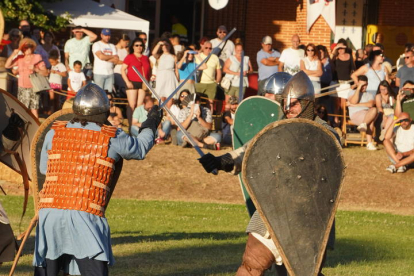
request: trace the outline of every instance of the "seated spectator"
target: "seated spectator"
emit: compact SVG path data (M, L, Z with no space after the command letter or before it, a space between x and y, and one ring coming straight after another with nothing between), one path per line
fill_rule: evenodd
M232 145L232 138L235 113L238 106L238 98L234 96L231 96L227 102L230 107L229 111L225 111L222 117L222 123L223 143L228 145Z
M113 95L111 93L107 93L107 96L109 100L110 104L110 108L109 112L108 120L112 125L117 127L120 128L122 127L123 117L121 109L119 107L115 106L113 99Z
M150 96L152 95L147 94L144 99L144 103L136 108L133 113L132 118L131 135L136 136L138 136L141 125L147 118L148 112L154 105L155 101L156 100ZM156 133L157 138L156 139L156 144L160 143L160 140L163 140L167 138L169 134L171 129L171 125L170 121L166 120L164 120L164 121L159 127Z
M395 102L394 94L391 87L388 82L384 80L380 83L375 99L377 111L379 116L382 116L382 120L381 127L382 125L381 134L379 138L383 142L386 129L392 124L394 115L394 111L393 106Z
M405 65L401 67L398 71L396 76L395 85L400 89L402 89L403 85L408 80L414 80L414 56L413 52L410 50L405 52L404 60L405 64Z
M396 97L396 102L395 106L394 115L397 117L404 111L408 112L412 118L414 116L412 108L409 107L410 103L411 103L413 98L414 98L414 82L412 81L406 81Z
M191 94L189 90L187 89L183 89L179 94L178 98L173 100L173 104L170 109L170 110L177 119L179 117L178 116L182 107L181 101L185 99L185 97L186 97ZM172 138L172 142L174 145L178 145L177 138L177 127L175 121L171 118L169 114L168 113L165 119L169 120L171 122L171 126L170 137Z
M328 116L328 114L327 110L325 106L320 104L316 108L316 115L321 119L325 121L329 124L330 124Z
M385 137L384 144L386 152L392 164L385 169L392 173L399 172L397 173L402 173L406 171L406 166L414 161L414 127L412 127L412 120L407 112L402 112L394 122L394 124L401 124L393 128L392 126L388 128Z
M349 92L347 104L349 111L350 118L353 123L358 125L358 130L361 132L366 132L367 142L368 142L367 147L368 150L377 150L377 147L374 145L373 140L374 123L377 116L377 111L375 107L375 103L373 94L367 93L368 79L365 75L361 75L357 77L357 89Z
M73 70L69 71L68 82L68 92L67 99L69 99L73 98L80 89L82 87L86 85L86 79L84 74L82 71L82 63L79 61L75 61L73 65Z
M182 125L189 133L200 148L215 149L219 149L219 144L221 141L221 135L217 133L210 133L212 126L212 115L210 109L200 105L200 98L197 94L194 101L194 95L188 95L182 102L183 109L180 112L178 118L179 121ZM188 145L189 141L183 137L185 135L181 131L177 131L177 140L178 144L185 148Z

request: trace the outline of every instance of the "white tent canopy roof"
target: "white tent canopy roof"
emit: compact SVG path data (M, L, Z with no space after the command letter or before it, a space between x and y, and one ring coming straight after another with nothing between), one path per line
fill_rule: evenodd
M149 29L149 21L139 18L124 12L90 0L63 0L63 1L51 3L43 3L45 9L58 16L64 16L67 11L72 17L70 21L72 25L92 28L103 28L118 29L138 31L142 31L148 33Z

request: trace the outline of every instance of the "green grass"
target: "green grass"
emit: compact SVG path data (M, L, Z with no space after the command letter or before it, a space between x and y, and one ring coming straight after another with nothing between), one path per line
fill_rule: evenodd
M246 238L244 230L248 222L247 213L243 205L234 205L176 202L143 201L112 199L107 214L108 220L111 227L113 249L116 261L115 266L110 268L110 275L234 275L239 265L244 249ZM327 275L414 275L414 270L414 230L414 216L401 216L370 212L351 212L339 211L336 217L337 229L336 249L328 253L327 262L323 272ZM20 218L22 197L7 196L0 198L11 219L15 234L19 233L18 224ZM32 275L32 253L34 246L34 240L31 236L25 249L15 275ZM22 231L27 225L34 211L30 210L23 221ZM0 275L6 275L11 265L6 263L0 270Z

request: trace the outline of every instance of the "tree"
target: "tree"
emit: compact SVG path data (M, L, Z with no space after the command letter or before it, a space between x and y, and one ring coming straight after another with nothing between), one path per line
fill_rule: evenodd
M68 25L70 16L68 14L64 17L54 15L50 13L45 10L41 3L50 2L57 2L62 0L41 0L43 1L35 0L4 0L0 2L0 7L3 13L5 21L12 22L17 22L24 19L28 20L33 25L52 31L57 31L67 26Z

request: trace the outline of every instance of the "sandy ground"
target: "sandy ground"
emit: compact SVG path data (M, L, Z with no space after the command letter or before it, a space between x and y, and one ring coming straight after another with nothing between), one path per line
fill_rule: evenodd
M123 170L113 196L117 198L130 198L142 200L162 200L231 203L243 204L243 199L240 188L238 177L221 172L216 176L206 173L197 160L198 155L193 149L167 145L156 145L143 161L125 161ZM343 186L339 208L343 210L366 210L392 213L406 215L414 215L414 169L409 170L405 173L391 174L384 169L390 164L384 150L374 151L368 151L364 148L356 147L344 148L345 161L347 165L347 171ZM0 184L8 194L24 195L20 176L0 163ZM216 155L224 154L229 148L211 152Z

